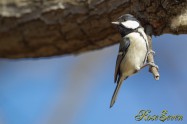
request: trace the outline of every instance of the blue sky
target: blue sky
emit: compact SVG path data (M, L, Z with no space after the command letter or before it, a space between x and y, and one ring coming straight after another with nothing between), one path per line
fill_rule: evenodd
M187 118L187 75L187 64L186 48L187 44L187 35L165 35L153 38L153 47L156 53L155 60L160 69L160 81L155 81L151 73L148 72L148 68L143 69L137 74L127 79L124 83L119 93L118 99L112 109L109 109L109 104L116 84L113 83L113 76L117 52L119 44L99 50L85 53L75 56L72 55L37 59L24 59L14 60L0 59L0 123L3 124L82 124L101 124L105 123L109 124L118 123L123 123L144 124L145 120L139 121L135 121L135 115L137 115L139 111L143 109L152 111L151 115L159 115L164 110L168 110L168 114L173 115L180 114L184 116L184 120L180 122L170 121L163 122L168 124L183 124L187 123L186 116ZM146 124L159 124L164 123L159 121L151 121Z

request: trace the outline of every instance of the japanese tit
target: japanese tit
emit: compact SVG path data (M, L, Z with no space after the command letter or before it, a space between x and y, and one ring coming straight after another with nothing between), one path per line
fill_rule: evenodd
M149 47L147 37L144 31L144 29L141 25L139 21L132 15L128 14L126 14L118 18L118 21L114 22L111 23L118 26L117 27L121 36L122 37L120 42L119 51L116 62L114 77L114 82L117 82L117 85L113 94L110 105L110 109L113 106L116 100L117 96L118 93L122 84L123 80L127 79L130 76L136 73L141 69L147 65L155 66L157 66L152 64L154 63L146 63L148 54L150 53L149 51Z

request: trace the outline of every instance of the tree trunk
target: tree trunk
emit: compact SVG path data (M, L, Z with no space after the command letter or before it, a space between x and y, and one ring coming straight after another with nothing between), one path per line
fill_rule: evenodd
M111 21L114 21L120 16L126 13L130 13L139 19L143 26L148 24L152 26L154 35L160 35L165 33L176 34L187 34L187 0L31 0L0 0L0 58L15 58L38 57L43 57L70 54L75 54L91 50L94 50L118 43L120 37L114 26L112 26Z

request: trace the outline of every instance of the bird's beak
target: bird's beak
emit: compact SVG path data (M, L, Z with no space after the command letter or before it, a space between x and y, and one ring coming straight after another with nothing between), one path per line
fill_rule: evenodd
M110 22L115 25L120 25L120 22Z

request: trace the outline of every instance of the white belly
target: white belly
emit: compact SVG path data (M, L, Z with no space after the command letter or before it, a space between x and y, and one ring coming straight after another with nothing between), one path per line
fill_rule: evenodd
M128 37L130 40L130 45L128 49L128 51L125 56L121 63L120 68L122 70L120 70L123 75L128 76L132 75L133 74L137 71L139 71L142 66L143 66L147 51L146 43L142 36L141 37L139 33L131 33L125 37Z

